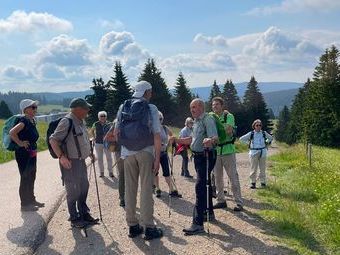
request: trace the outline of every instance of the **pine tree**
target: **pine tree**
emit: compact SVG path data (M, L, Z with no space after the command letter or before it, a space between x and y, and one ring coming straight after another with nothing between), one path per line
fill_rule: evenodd
M114 66L114 76L112 76L108 82L107 100L106 101L105 108L108 114L108 118L111 120L115 117L118 111L119 107L124 101L132 97L132 92L126 76L123 72L122 69L120 62L116 62Z
M0 119L6 119L12 116L13 115L5 101L1 101L0 104Z
M268 127L268 121L269 119L267 107L265 102L263 96L258 87L258 83L255 78L256 77L252 76L247 86L247 91L246 89L243 101L243 105L245 113L245 118L246 116L245 123L246 121L248 127L251 127L252 122L256 119L260 119L262 121L263 129L267 129Z
M216 80L214 80L214 82L211 88L211 89L208 102L206 102L206 111L211 111L212 109L211 104L212 106L212 99L215 97L222 97L222 93L218 85L217 84Z
M290 113L288 107L285 105L279 115L279 119L277 127L275 134L275 139L276 137L277 141L288 143L289 143L290 140L289 137L290 136L288 127L290 118Z
M167 86L160 70L156 66L154 59L149 59L145 65L144 69L140 75L138 79L140 81L144 80L149 82L152 86L152 97L150 103L155 104L159 110L163 113L164 117L164 122L167 124L173 124L176 118L176 111L174 111L175 105L171 94Z
M92 126L93 123L98 120L98 113L99 111L103 111L105 109L104 107L107 97L107 91L108 87L105 83L102 78L96 79L95 78L92 80L93 86L90 88L94 91L94 95L87 95L85 98L88 103L92 105L87 118L86 121L88 126Z
M223 88L222 97L224 101L225 108L232 113L236 113L240 111L240 106L241 104L240 99L237 94L237 92L233 83L232 80L227 80Z
M175 89L174 96L175 94L175 100L177 112L177 116L175 124L178 126L183 125L184 122L187 117L191 116L190 109L190 102L192 101L193 97L193 96L190 90L186 85L186 81L182 73L180 72L177 79Z
M315 68L314 79L310 85L306 99L306 107L304 113L304 118L303 122L304 132L307 141L319 145L336 147L340 146L340 67L338 63L339 55L338 49L333 45L330 49L326 49L325 53L320 58L319 65Z

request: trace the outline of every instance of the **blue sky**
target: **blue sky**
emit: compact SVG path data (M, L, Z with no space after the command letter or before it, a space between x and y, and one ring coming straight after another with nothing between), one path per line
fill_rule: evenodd
M110 77L114 61L121 61L131 84L135 82L147 58L154 57L170 88L174 85L178 72L182 71L191 87L210 85L215 78L220 83L231 78L234 82L247 81L252 74L260 81L290 81L303 82L311 75L320 55L331 43L340 46L340 1L333 0L275 0L255 1L251 0L237 1L166 0L134 1L129 0L121 1L104 0L98 1L56 1L42 0L24 1L2 0L0 7L0 91L5 92L9 90L26 91L70 91L86 89L90 86L92 78L101 76L106 80Z

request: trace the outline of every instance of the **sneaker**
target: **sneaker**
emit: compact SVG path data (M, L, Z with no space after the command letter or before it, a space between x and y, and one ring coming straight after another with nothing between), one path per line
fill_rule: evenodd
M33 205L27 205L25 206L21 206L21 211L25 212L32 211L38 211L38 207L36 207Z
M120 204L118 204L122 207L125 207L125 201L124 200L120 200Z
M104 177L104 173L100 173L99 177L102 178Z
M161 197L161 190L160 189L156 189L156 197L159 198Z
M225 202L220 202L216 204L213 206L213 209L218 209L227 208L227 203Z
M114 178L115 177L113 173L109 173L109 177Z
M251 188L252 189L256 189L256 183L251 183L250 189Z
M32 202L31 205L35 206L40 208L45 207L45 203L41 203L35 200L35 201Z
M242 205L237 205L232 209L236 212L239 212L244 210Z
M154 227L155 228L146 228L145 233L144 239L146 240L150 240L160 238L163 236L163 232L162 229Z
M88 224L86 222L79 219L71 221L71 227L78 228L85 228Z
M261 187L264 188L266 187L266 183L261 183Z
M129 229L129 235L127 235L131 238L134 238L138 236L143 233L143 227L142 227L138 224L134 226L130 226Z
M89 224L93 224L91 225L97 224L99 223L99 219L97 218L93 218L90 214L86 214L84 217L84 221Z
M216 220L215 215L214 213L209 213L209 222L215 221ZM207 213L204 213L204 217L203 222L207 222L208 221L207 218Z
M189 179L193 179L193 176L189 174L185 174L187 175L184 175L184 177Z
M173 191L169 194L172 198L173 197L182 198L182 195L177 192L179 191L175 190Z
M186 235L195 235L206 232L204 231L204 227L196 224L192 224L190 228L183 229L183 231L185 234Z

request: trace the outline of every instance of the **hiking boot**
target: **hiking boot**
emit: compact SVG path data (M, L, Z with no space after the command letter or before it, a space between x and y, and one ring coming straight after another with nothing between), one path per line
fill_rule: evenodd
M239 212L244 210L242 205L238 205L240 204L236 205L233 209L235 212Z
M97 224L99 223L99 219L97 218L93 218L90 214L86 214L84 217L84 221L87 223L92 225Z
M35 200L35 201L32 202L31 205L35 206L40 208L45 207L45 203L41 203Z
M215 214L213 213L209 213L209 222L216 221ZM208 221L207 218L207 213L204 213L204 217L203 222L207 222Z
M109 173L109 177L114 178L115 178L114 174L113 173Z
M102 178L104 177L104 173L100 173L99 177Z
M173 197L182 198L182 195L177 192L179 191L175 190L173 191L169 194L172 198Z
M125 200L120 200L120 204L118 204L122 207L125 207Z
M256 189L256 183L251 183L250 189L251 188L252 189Z
M193 179L193 176L189 174L185 175L184 176L184 177L189 179Z
M227 208L227 203L225 202L220 202L216 204L213 206L213 209L218 209Z
M88 225L85 221L78 219L76 220L72 220L71 223L71 227L78 228L84 228Z
M145 233L144 239L146 240L150 240L160 238L163 236L163 232L162 229L154 227L155 228L146 228Z
M266 187L266 183L261 183L261 187L264 188Z
M143 227L142 227L138 224L134 226L130 226L129 229L129 235L127 235L131 238L134 238L138 236L143 233Z
M206 232L204 230L204 226L201 226L196 224L192 224L190 228L183 229L183 231L185 234L186 235L195 235Z
M161 190L160 189L156 189L156 197L159 198L161 197Z
M26 206L21 206L21 211L25 212L34 211L38 211L38 207L36 207L33 205L24 205Z

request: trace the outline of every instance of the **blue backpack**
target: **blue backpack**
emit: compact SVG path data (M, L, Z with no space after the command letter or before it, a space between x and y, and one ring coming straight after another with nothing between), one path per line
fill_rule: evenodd
M124 102L121 113L120 124L119 143L125 147L129 150L134 151L139 151L146 147L154 144L153 135L151 128L151 120L149 103L144 99L129 99Z
M13 141L12 140L9 133L12 128L16 125L17 125L19 120L23 115L19 115L21 114L17 115L14 115L5 121L3 128L2 138L3 144L5 149L9 151L15 151L19 146Z

